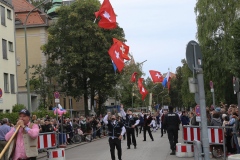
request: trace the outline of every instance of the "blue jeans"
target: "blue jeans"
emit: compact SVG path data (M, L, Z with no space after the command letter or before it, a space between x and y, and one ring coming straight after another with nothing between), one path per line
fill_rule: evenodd
M96 137L96 129L97 128L93 127L93 136L92 134L94 140Z
M233 135L233 139L237 149L237 152L239 155L240 151L240 147L238 143L238 141L237 134L235 132Z

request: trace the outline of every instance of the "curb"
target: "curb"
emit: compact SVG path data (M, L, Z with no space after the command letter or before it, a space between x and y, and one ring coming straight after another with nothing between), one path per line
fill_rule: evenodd
M67 150L80 146L90 143L90 142L82 142L78 144L69 145L69 147L66 147L65 150ZM91 142L98 141L99 140L107 137L108 136L103 136L103 137L92 140ZM40 155L36 158L38 159L43 158L48 156L46 155Z

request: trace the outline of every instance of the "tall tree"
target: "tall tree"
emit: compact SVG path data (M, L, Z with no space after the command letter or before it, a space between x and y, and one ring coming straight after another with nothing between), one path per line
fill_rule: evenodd
M214 82L216 99L217 102L222 101L229 102L234 101L233 97L232 87L231 79L232 81L231 64L233 60L232 46L233 40L230 33L231 28L234 23L238 17L240 4L238 0L217 0L219 1L211 0L198 0L196 5L195 10L197 17L197 37L200 44L203 55L203 67L205 80L205 88L208 88L207 93L207 103L211 105L211 98L209 90L209 81L211 80ZM231 90L230 94L232 94L230 97L228 92Z
M116 83L116 77L113 71L111 60L108 54L108 50L112 43L112 38L114 37L121 40L124 40L124 30L118 26L113 30L106 30L99 28L97 24L93 23L94 17L94 13L100 8L100 2L97 0L79 0L68 6L62 6L57 11L58 19L48 30L49 32L48 43L43 46L43 50L49 58L47 66L49 70L55 69L55 72L50 74L55 77L63 92L66 92L67 95L80 99L83 94L84 100L85 115L88 115L88 98L95 97L90 94L102 94L97 96L104 99L98 101L102 103L114 87Z
M182 74L182 82L181 87L178 88L181 88L182 103L185 108L193 107L195 104L194 94L192 93L190 93L189 88L188 81L188 77L193 77L193 75L189 68L188 67L188 66L185 59L183 59L182 62L183 65L181 70Z

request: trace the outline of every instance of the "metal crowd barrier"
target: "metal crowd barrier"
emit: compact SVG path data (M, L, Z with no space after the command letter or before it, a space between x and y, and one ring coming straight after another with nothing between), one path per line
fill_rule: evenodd
M226 142L224 133L224 129L227 128L231 128L233 127L228 127L212 126L208 126L208 132L209 144L212 145L222 145L223 147L224 155L224 159L226 159ZM201 141L201 137L200 126L194 126L184 125L183 128L183 138L184 142L188 142L193 143L194 140Z
M44 149L57 148L57 139L56 132L48 132L44 133L39 133L38 140L38 149Z

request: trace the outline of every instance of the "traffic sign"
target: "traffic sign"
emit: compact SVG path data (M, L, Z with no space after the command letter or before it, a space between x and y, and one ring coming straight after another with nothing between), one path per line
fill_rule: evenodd
M55 99L59 99L60 97L60 96L59 92L56 91L55 93L54 91L54 95Z
M213 83L214 82L210 81L210 88L213 89Z
M0 87L0 99L2 96L2 89Z
M200 116L200 106L198 105L196 105L195 110L196 116Z
M189 42L187 46L186 53L186 58L188 66L192 72L193 70L194 72L194 68L201 68L202 64L202 55L199 44L193 40Z

